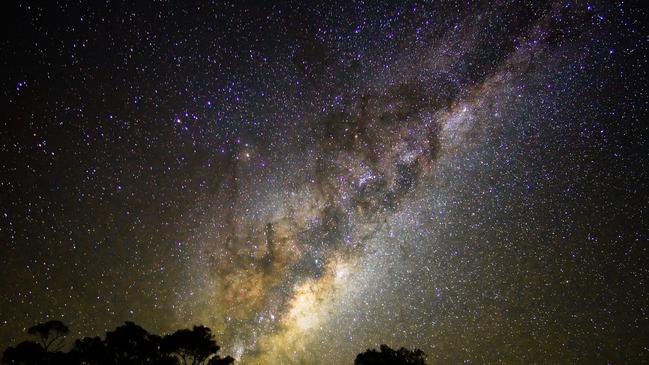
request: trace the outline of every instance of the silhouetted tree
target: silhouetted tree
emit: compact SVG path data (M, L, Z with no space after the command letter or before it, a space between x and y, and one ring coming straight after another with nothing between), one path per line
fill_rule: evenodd
M70 352L71 357L76 364L100 365L105 363L107 352L104 342L98 337L84 337L86 338L76 340L73 347Z
M380 351L372 349L358 355L353 363L356 365L426 365L425 360L425 355L423 351L416 349L413 351L403 348L395 351L386 345L380 345Z
M176 355L181 361L183 365L194 365L203 364L208 359L216 361L221 360L217 354L220 348L216 343L210 329L204 326L194 326L192 330L186 329L182 329L164 337L162 342L164 351ZM213 364L221 364L217 362Z
M42 346L47 352L53 344L59 349L63 344L63 339L69 332L69 328L59 320L52 320L47 322L38 324L29 328L27 333L33 335L38 336Z
M46 352L42 345L32 341L24 341L14 347L10 347L5 350L2 359L2 364L29 365L41 364Z
M146 330L132 322L125 322L125 324L106 334L105 344L106 348L106 355L108 363L115 365L123 365L158 364L162 359L163 355L160 350L161 340L159 336L149 334Z
M63 337L70 331L61 321L51 321L31 327L27 332L38 336L40 342L26 341L5 350L1 359L2 364L11 365L180 365L233 365L234 359L230 357L221 358L217 353L220 348L216 343L210 329L204 326L194 326L192 330L187 329L179 330L162 338L147 331L133 322L128 322L107 333L104 341L99 337L88 337L75 341L69 352L48 351L54 344L59 345Z
M70 357L69 353L65 353L60 351L54 352L46 352L43 359L39 364L46 365L71 365Z

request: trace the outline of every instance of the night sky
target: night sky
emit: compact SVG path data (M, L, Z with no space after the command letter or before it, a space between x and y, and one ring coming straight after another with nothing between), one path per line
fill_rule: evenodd
M519 1L391 3L370 1L311 2L67 2L26 3L7 1L2 3L0 176L0 350L26 339L25 327L56 318L70 326L72 338L101 335L126 321L134 321L153 333L164 333L201 323L212 328L224 355L231 354L242 364L352 364L356 354L381 343L425 350L429 363L508 364L548 363L623 364L649 362L649 161L648 14L636 2L592 1L523 2Z

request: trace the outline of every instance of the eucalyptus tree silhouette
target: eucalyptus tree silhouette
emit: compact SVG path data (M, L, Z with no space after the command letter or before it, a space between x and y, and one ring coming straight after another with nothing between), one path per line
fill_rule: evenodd
M163 360L164 355L161 351L161 340L160 336L149 334L146 330L132 322L125 322L125 324L106 334L105 342L105 361L113 365L131 365L158 364Z
M416 349L413 351L403 348L403 347L398 350L394 350L384 344L380 346L380 352L373 349L360 354L356 358L354 362L355 365L426 365L425 360L425 355L423 351Z
M30 327L27 331L28 334L33 335L37 337L38 342L30 341L23 341L14 347L10 347L5 350L2 357L2 364L23 365L49 365L68 364L67 357L65 353L58 351L64 345L64 338L69 332L69 328L60 321L56 320L52 320Z
M48 351L53 346L59 349L62 347L64 338L69 332L69 328L59 320L51 320L50 321L38 324L29 328L27 333L33 335L38 336L41 344L45 351Z
M76 340L68 352L52 351L54 347L60 348L63 344L63 337L70 331L61 321L49 321L29 328L28 333L37 336L39 342L25 341L5 350L1 359L3 364L10 365L232 365L235 360L231 357L222 358L217 354L220 349L210 329L204 326L195 326L191 329L182 329L163 337L148 332L143 328L132 322L126 322L112 331L106 333L105 340L98 337L87 337Z
M202 325L200 326L194 326L192 330L186 329L182 329L164 337L162 341L162 350L167 353L173 354L181 361L183 365L198 365L207 363L213 365L226 365L232 363L234 359L228 357L222 360L216 353L221 349L216 343L210 329ZM232 360L229 362L228 358Z

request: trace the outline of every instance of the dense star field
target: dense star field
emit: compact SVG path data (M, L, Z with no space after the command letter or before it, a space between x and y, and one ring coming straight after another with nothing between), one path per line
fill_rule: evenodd
M75 337L101 335L128 320L160 334L199 323L211 327L223 351L242 364L352 364L356 353L383 343L425 350L429 363L506 364L548 363L621 364L649 362L648 224L649 126L647 13L635 2L591 1L521 2L517 1L390 3L369 1L305 2L61 2L3 2L4 31L0 47L3 102L0 137L0 351L27 338L25 328L53 318L65 322Z

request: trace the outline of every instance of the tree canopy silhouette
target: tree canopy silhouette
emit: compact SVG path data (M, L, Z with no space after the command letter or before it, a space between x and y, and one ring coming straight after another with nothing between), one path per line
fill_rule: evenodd
M182 329L163 337L150 333L133 322L126 322L112 331L107 332L104 340L99 337L87 337L76 340L68 352L52 351L52 345L62 346L65 334L69 333L69 329L59 321L49 321L29 328L28 333L38 336L39 342L25 341L6 349L2 357L2 364L23 365L163 365L231 365L235 360L231 357L221 358L217 353L220 349L215 340L210 329L204 326L195 326L192 330Z
M216 354L220 348L216 343L210 329L202 325L200 326L194 326L192 330L186 329L182 329L164 337L162 343L162 350L175 355L181 360L183 365L194 365L203 364L210 358L210 364L229 364L226 362L219 363L214 361L223 361Z
M50 347L54 345L59 349L63 343L63 339L69 332L69 328L60 321L56 320L51 320L47 322L38 324L29 328L27 332L32 335L38 336L42 346L46 351L50 349Z
M160 351L161 340L160 336L149 334L146 330L132 322L125 322L125 324L106 334L105 344L107 349L106 354L106 358L112 364L157 364L164 357Z
M35 365L41 363L46 353L45 349L38 343L31 341L24 341L14 347L10 347L5 350L2 359L3 364L14 364Z
M5 350L1 360L2 364L10 365L232 365L236 360L230 356L222 357L218 354L220 349L210 329L201 325L195 326L191 329L181 329L161 337L150 333L140 326L132 322L127 322L111 331L107 332L105 338L95 337L86 337L75 341L68 352L57 351L64 345L63 339L69 332L69 328L59 321L48 321L29 328L27 332L37 337L38 341L24 341ZM418 349L412 351L404 348L395 351L386 345L380 345L380 351L369 349L357 355L353 365L426 365L424 352ZM54 346L57 350L53 351Z
M380 351L376 351L375 349L369 349L365 352L358 355L353 363L356 365L426 365L424 352L418 349L412 350L412 351L402 347L398 350L394 350L388 346L384 344L380 346Z
M104 359L108 359L107 347L100 337L85 337L85 338L76 340L70 352L70 356L73 363L82 364L91 364L95 365L102 364Z

